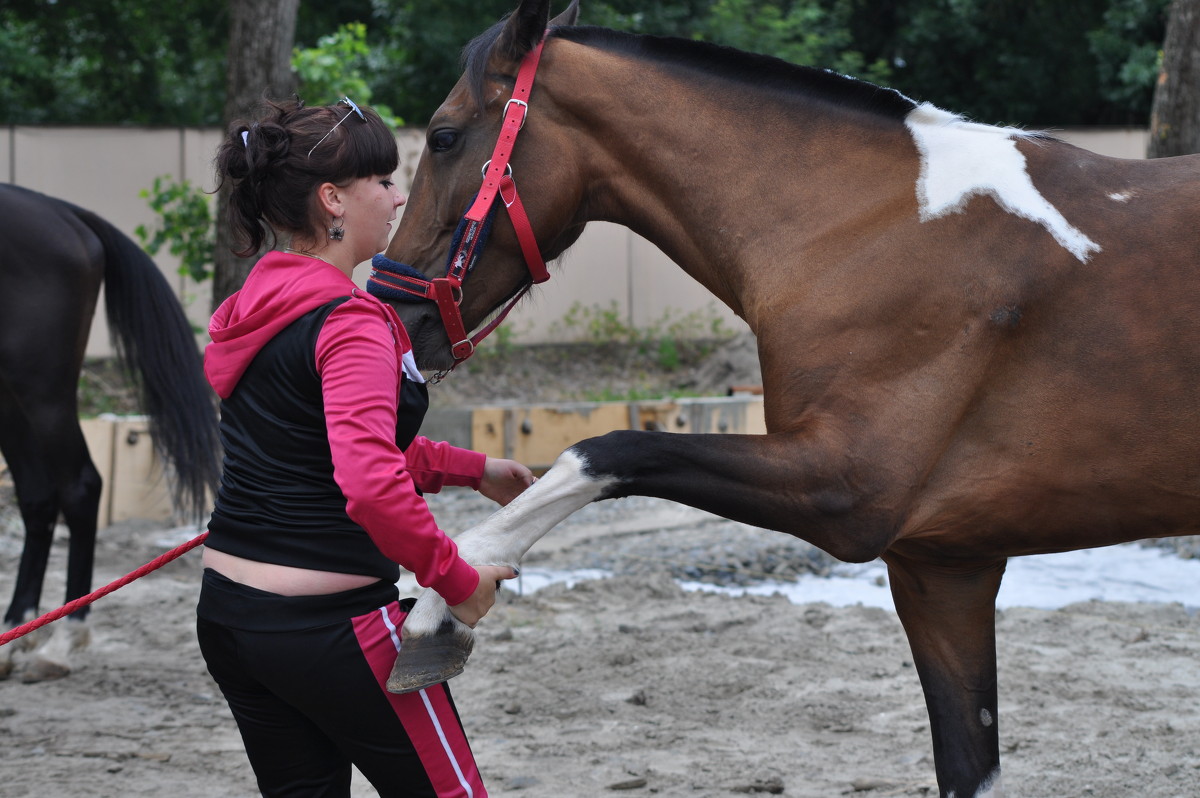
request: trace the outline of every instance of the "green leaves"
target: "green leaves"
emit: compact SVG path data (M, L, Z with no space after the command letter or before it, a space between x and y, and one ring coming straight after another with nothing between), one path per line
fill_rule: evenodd
M367 26L359 21L341 25L335 33L320 37L313 48L297 48L293 50L292 67L299 80L299 93L309 105L331 104L346 95L358 103L371 106L393 130L403 125L403 120L397 117L388 106L372 102L372 92L367 78L372 52L367 42Z
M870 62L855 45L850 28L852 8L847 2L809 0L781 3L770 0L714 0L706 16L696 22L695 37L749 51L771 55L796 64L828 69L879 83L889 80L890 70L886 61L879 59Z
M1037 126L1146 123L1164 33L1166 0L697 0L583 0L580 22L648 34L700 38L860 77L985 122ZM142 0L5 0L0 13L0 124L130 124L212 126L221 125L229 28L228 3L208 0L177 0L170 4L148 4ZM312 105L332 103L344 94L374 107L394 124L424 125L459 77L458 54L468 41L515 8L517 0L329 0L299 8L294 66L301 83L301 96ZM565 9L567 0L553 0L554 12Z
M208 195L188 181L176 182L170 175L156 177L151 188L139 192L160 220L153 232L148 231L146 225L138 225L135 232L144 250L151 255L156 255L165 245L171 254L180 258L179 273L200 282L211 277L215 242L215 231Z

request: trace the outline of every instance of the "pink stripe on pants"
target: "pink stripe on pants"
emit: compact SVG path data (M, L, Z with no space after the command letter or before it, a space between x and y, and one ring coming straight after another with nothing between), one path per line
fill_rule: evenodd
M445 688L441 685L406 694L394 694L386 692L386 684L400 646L400 628L406 615L396 601L373 613L357 617L353 620L356 637L381 689L387 696L397 716L403 725L426 771L440 798L486 798L487 794L468 742Z

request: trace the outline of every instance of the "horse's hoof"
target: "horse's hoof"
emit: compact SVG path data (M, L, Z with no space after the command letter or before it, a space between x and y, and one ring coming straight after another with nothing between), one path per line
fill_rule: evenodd
M390 693L408 693L436 685L462 673L473 647L473 637L450 633L404 638L399 652L386 686Z
M0 646L0 680L7 680L12 673L14 666L12 652L11 643L4 646Z
M23 667L20 672L21 681L25 683L34 683L65 678L71 673L71 668L67 663L38 656L34 656Z
M30 683L60 679L70 675L72 668L69 664L73 654L85 648L90 641L90 629L86 622L70 619L53 627L49 637L37 650L21 668L21 678L23 682Z

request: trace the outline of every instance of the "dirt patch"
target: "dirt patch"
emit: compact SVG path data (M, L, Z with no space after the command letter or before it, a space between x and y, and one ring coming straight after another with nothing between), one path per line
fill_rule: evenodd
M804 549L780 548L783 536L727 522L678 505L639 497L590 506L566 521L532 551L526 569L573 569L610 562L627 575L523 594L513 584L479 628L480 638L466 672L451 684L492 795L518 798L584 798L614 794L707 798L762 794L811 798L936 795L926 713L905 638L894 613L871 608L791 604L783 598L684 593L671 578L675 557L708 557L730 547L751 562L805 560ZM10 798L123 798L136 795L201 798L256 795L232 718L204 669L192 630L200 567L195 551L95 604L92 643L70 678L44 683L0 682L0 782ZM1036 798L1200 795L1200 618L1178 606L1091 602L1056 611L1013 609L999 613L1000 719L1005 782L1011 794ZM96 584L118 578L196 531L129 522L101 532ZM488 514L492 505L469 491L453 490L430 500L447 529L462 530ZM0 596L10 591L18 546L8 530L0 538ZM54 548L45 604L61 595L66 542L60 538ZM355 779L355 797L374 794L361 779ZM684 549L689 530L697 550Z

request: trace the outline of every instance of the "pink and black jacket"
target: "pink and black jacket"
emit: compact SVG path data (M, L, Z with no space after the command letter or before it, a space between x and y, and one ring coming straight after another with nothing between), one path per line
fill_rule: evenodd
M221 438L225 450L223 472L206 546L248 559L310 569L369 575L396 581L400 564L453 605L466 600L478 585L478 573L458 556L456 545L438 528L420 492L436 492L446 485L479 487L485 455L426 439L416 434L428 403L424 381L415 365L408 336L392 308L363 291L335 266L307 257L271 251L256 264L243 288L224 302L212 318L204 368L210 384L221 398Z

